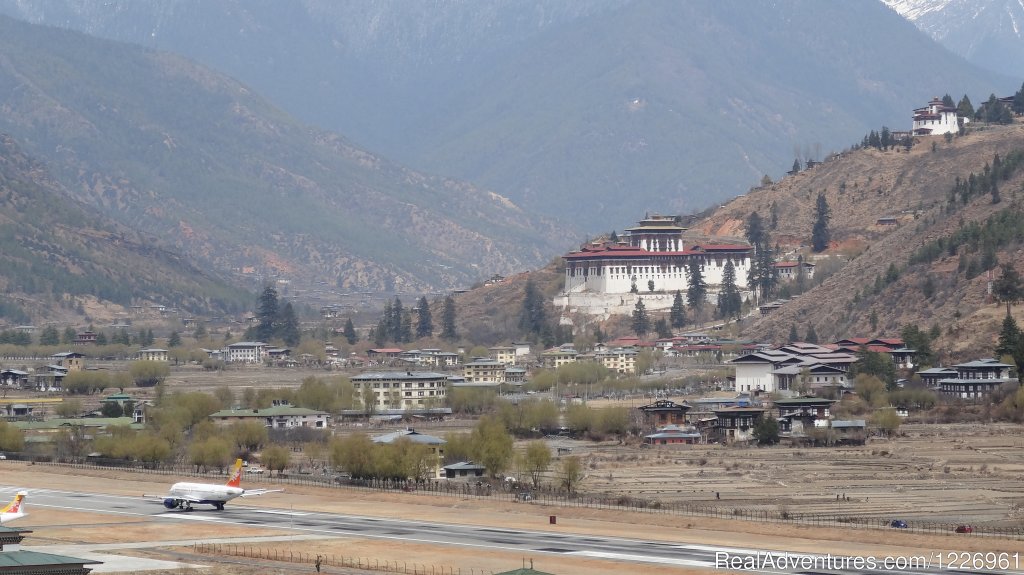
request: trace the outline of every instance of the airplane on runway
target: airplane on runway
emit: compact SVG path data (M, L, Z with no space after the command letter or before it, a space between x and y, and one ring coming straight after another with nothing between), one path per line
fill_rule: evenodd
M24 501L27 495L27 491L19 491L16 495L12 502L0 510L0 523L4 523L23 517L27 514L24 509Z
M167 509L179 509L192 512L194 504L211 504L218 510L223 510L226 502L239 497L245 497L283 491L279 489L275 490L260 489L256 490L245 490L240 487L242 471L242 459L237 459L232 469L232 475L225 485L184 482L178 482L171 486L168 494L163 496L151 495L143 496L149 498L159 498Z

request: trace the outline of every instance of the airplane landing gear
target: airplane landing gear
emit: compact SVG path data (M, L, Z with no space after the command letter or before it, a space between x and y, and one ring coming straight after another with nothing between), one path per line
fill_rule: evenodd
M215 506L216 510L221 511L223 511L225 506L223 502L219 502L221 503L216 503Z

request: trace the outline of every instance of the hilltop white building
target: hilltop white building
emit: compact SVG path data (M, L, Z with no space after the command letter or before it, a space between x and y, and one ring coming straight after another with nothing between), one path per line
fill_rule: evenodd
M958 134L960 125L956 107L946 105L937 97L931 100L927 106L914 110L912 132L914 136L933 135L942 135L948 133Z
M736 285L743 291L746 287L752 248L744 244L714 244L688 245L682 235L686 228L678 225L673 216L647 216L638 226L627 229L623 240L616 244L596 242L565 255L565 285L563 293L555 299L555 305L586 313L607 315L630 313L637 298L641 298L648 310L670 309L676 289L684 292L689 288L688 267L693 260L700 263L704 280L709 286L709 299L716 292L715 287L721 284L726 263L731 261L734 267ZM654 291L649 290L653 281Z

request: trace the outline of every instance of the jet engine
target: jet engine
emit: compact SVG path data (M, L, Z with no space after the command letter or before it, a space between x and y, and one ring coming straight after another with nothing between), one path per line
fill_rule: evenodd
M168 509L174 509L178 507L178 501L174 499L170 498L163 499L163 506Z

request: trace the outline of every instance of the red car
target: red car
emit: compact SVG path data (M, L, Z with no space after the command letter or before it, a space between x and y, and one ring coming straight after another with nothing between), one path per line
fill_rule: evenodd
M955 532L958 533L973 533L973 527L969 525L960 525L955 528Z

